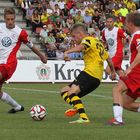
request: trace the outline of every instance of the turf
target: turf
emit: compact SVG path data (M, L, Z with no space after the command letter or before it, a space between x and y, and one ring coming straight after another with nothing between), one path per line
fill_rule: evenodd
M78 118L78 115L73 118L67 118L64 116L64 112L69 106L61 98L59 94L60 89L67 84L4 84L3 90L7 92L15 99L19 102L24 105L26 111L15 114L8 114L7 112L11 107L1 101L0 106L0 140L138 140L140 136L139 130L140 126L140 114L126 111L124 111L124 119L127 125L118 127L119 126L108 126L105 124L108 120L108 119L112 118L112 104L111 91L114 84L103 84L95 91L82 99L86 109L86 111L89 116L91 123L87 125L83 124L70 124L67 122ZM42 121L35 121L30 117L29 112L31 107L36 104L40 104L47 108L47 117Z

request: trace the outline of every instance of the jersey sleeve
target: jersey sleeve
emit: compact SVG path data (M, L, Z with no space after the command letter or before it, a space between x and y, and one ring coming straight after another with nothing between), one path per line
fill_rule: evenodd
M22 42L28 46L30 48L34 47L33 46L33 44L30 40L28 34L25 30L22 30L19 38L21 42Z
M135 43L137 50L140 46L140 34L139 37L138 37L135 39Z
M126 35L126 33L123 29L119 29L118 32L119 36L122 38L127 39L129 37L127 33Z
M84 45L84 50L87 51L91 48L91 40L87 38L84 38L81 43L82 44Z
M20 41L24 43L25 44L29 41L28 37L28 33L24 30L22 30L20 34Z

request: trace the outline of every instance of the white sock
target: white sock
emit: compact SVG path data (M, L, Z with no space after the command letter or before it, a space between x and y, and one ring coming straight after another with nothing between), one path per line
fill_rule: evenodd
M114 118L119 122L123 122L122 118L123 108L120 106L113 106Z
M21 105L20 105L8 94L4 92L3 93L3 94L1 98L1 100L12 106L15 110L20 110L21 109Z
M140 106L137 111L138 112L140 113Z

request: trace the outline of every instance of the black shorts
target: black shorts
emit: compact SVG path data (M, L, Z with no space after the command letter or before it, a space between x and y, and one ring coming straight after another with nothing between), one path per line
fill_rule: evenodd
M96 89L100 84L100 80L91 76L85 72L83 71L81 71L77 78L69 85L70 87L74 84L75 85L79 85L81 91L82 92L78 93L78 95L80 98L86 95Z

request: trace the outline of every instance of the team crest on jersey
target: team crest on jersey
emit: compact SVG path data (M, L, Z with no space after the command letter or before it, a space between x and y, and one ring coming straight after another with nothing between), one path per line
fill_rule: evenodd
M36 68L36 71L39 79L42 80L48 80L50 76L51 70L49 69L51 68L43 64L39 66Z
M110 37L107 41L109 45L109 46L113 46L114 44L114 40L111 38Z
M10 37L6 37L2 38L2 45L5 47L9 47L12 43L12 41Z

